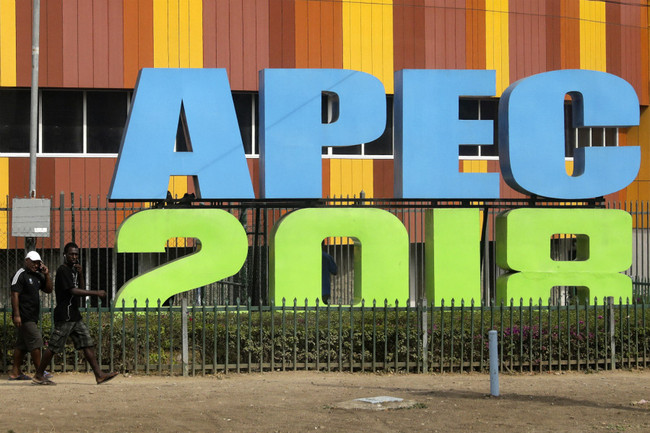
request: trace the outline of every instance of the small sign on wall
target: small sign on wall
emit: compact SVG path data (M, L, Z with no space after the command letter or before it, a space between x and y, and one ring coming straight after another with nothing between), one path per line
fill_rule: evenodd
M50 199L46 199L14 198L12 202L12 236L17 237L50 237L50 215L51 203Z

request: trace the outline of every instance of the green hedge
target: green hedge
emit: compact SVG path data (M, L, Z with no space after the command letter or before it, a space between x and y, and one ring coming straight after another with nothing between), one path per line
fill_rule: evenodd
M573 368L604 368L609 364L610 342L609 314L604 307L572 307L557 308L450 308L429 310L425 316L420 308L367 308L333 307L295 311L291 308L247 312L242 309L189 309L188 320L189 364L196 371L223 371L228 363L228 370L290 369L373 370L423 371L425 367L434 371L484 370L488 367L488 330L497 329L499 337L501 364L503 369L534 371ZM145 312L95 311L85 312L84 317L97 343L103 365L120 371L169 371L171 365L180 372L182 345L180 309ZM644 366L650 345L650 327L645 318L646 307L633 305L614 308L614 339L618 366ZM8 312L0 326L0 347L5 367L11 362L14 332ZM70 343L66 349L65 368L86 368ZM41 321L45 338L49 336L51 328L50 314L45 312ZM63 368L63 357L55 357L56 369ZM425 336L427 348L426 357L424 352Z

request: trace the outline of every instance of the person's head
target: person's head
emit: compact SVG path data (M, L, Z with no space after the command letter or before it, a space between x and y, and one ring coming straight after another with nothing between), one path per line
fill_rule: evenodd
M40 255L35 251L29 251L25 257L24 264L25 269L34 272L39 272L42 262Z
M77 244L73 242L68 242L64 247L64 259L66 264L71 265L75 264L79 262L79 248Z

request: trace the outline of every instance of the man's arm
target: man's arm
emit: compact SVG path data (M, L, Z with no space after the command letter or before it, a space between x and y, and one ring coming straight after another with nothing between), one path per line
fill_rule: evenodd
M82 290L85 290L86 286L85 285L85 279L83 275L83 270L82 266L78 263L77 263L73 265L74 270L77 272L77 287Z
M45 287L41 288L42 291L46 293L52 293L53 289L53 283L49 272L49 268L44 264L42 264L40 270L43 274L45 278Z
M22 324L19 308L19 293L12 290L11 294L12 310L13 310L12 319L13 322L16 327L20 327Z
M76 271L77 275L76 282L77 280L77 287L70 288L70 293L76 296L97 296L102 298L106 298L106 292L103 290L85 290L85 279L82 272L83 270L79 263L73 265L74 270Z
M105 290L87 290L79 288L72 288L69 292L76 296L97 296L103 298L107 295Z

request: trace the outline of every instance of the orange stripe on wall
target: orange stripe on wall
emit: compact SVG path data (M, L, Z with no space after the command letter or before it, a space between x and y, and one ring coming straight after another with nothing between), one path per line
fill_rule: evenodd
M469 69L486 69L486 42L485 37L486 33L485 0L467 0L466 23L465 27L466 33L466 67Z
M340 3L320 2L315 2L308 0L296 0L295 5L295 60L297 68L342 68L342 12Z
M134 88L138 73L141 68L153 67L153 0L123 0L123 66L124 70L123 75L124 87L129 88Z
M561 7L560 11L561 21L561 69L580 69L580 20L579 2L574 0L561 0Z

